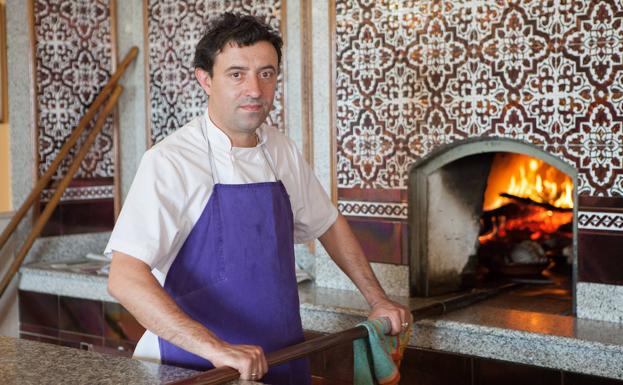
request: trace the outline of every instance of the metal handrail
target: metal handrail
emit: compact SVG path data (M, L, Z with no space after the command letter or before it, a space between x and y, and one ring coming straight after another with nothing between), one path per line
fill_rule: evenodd
M95 125L70 166L66 174L56 188L53 196L46 205L44 210L39 216L26 241L17 254L11 268L5 275L0 283L0 298L14 277L35 240L40 234L52 213L60 201L61 197L93 143L97 135L101 130L107 117L114 107L123 88L116 84L129 65L136 57L138 53L138 47L132 47L115 72L103 88L80 121L78 125L61 149L46 171L39 179L25 200L0 235L0 250L4 247L38 197L56 172L62 161L76 143L103 103L110 97L99 114Z
M311 339L267 354L266 359L269 367L277 365L306 356L329 349L342 343L351 342L356 339L368 337L368 330L362 326L358 326L340 332ZM476 289L470 292L425 306L412 312L415 322L423 319L442 315L448 312L462 308L520 286L515 282L488 289ZM169 385L214 385L221 384L238 379L240 374L237 370L227 367L222 367L209 370L184 379L169 383Z

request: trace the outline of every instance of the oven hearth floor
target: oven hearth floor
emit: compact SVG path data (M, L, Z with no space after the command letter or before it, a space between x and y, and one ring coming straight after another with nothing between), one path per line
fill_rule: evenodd
M572 296L570 290L555 284L528 284L514 290L502 293L489 299L483 300L480 304L496 308L523 311L546 314L565 315L571 315L573 311Z

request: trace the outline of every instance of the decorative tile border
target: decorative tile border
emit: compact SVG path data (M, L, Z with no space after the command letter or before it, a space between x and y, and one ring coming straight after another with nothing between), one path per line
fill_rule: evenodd
M405 220L407 219L408 209L408 203L402 203L371 202L357 201L346 201L340 200L338 203L338 208L341 213L346 216L366 217Z
M106 185L104 186L71 187L67 188L61 198L61 202L70 201L97 200L100 199L114 199L114 186L110 185ZM41 196L41 202L48 202L56 190L50 189L44 189Z
M279 31L282 23L282 0L215 0L208 2L188 0L165 1L157 0L144 0L147 30L146 43L147 57L146 62L149 79L148 84L149 121L148 133L151 143L156 143L197 116L204 112L207 101L206 96L195 80L192 65L195 47L211 19L226 11L250 14L262 18L272 27ZM274 107L269 116L269 122L285 133L283 71L279 75Z
M623 232L623 212L578 212L578 230L590 230Z

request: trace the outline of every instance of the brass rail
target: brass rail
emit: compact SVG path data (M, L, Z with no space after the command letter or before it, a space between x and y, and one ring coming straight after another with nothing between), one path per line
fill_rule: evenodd
M54 194L37 220L24 244L16 256L10 269L5 275L0 283L0 296L1 298L19 268L30 248L43 229L47 221L60 201L62 195L80 166L81 162L87 154L97 135L101 130L108 115L114 107L123 88L116 84L129 65L136 57L138 53L138 48L132 47L115 72L91 105L44 174L38 180L36 184L0 236L0 251L6 243L49 182L63 160L76 143L103 103L110 97L99 114L95 125L73 161L67 173L56 188Z
M358 326L340 332L311 339L295 345L289 346L280 350L267 354L266 358L269 366L274 366L334 347L342 343L351 342L356 339L367 337L368 333L366 327ZM429 305L413 311L414 321L444 314L448 312L462 308L504 292L518 287L518 284L512 283L489 289L480 289ZM222 367L209 370L182 380L169 383L169 385L213 385L222 384L239 378L239 372L229 367Z

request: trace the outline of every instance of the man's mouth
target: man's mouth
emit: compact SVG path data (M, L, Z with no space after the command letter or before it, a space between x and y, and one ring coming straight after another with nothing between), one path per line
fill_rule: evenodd
M246 111L253 112L258 112L262 110L262 105L260 104L244 104L246 105L241 105L240 108Z

